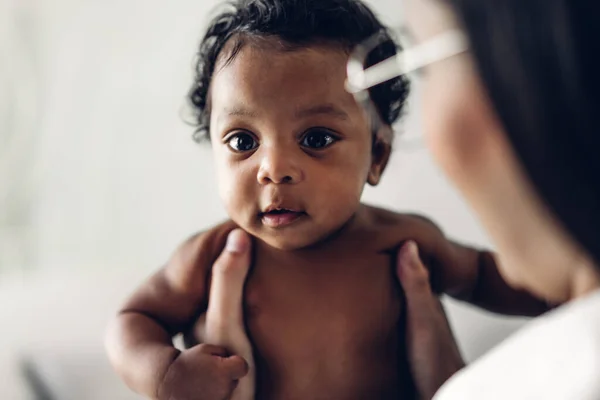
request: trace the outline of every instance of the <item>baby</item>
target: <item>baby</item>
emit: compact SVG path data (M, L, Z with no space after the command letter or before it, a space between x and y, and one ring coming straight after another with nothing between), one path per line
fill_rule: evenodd
M360 199L365 184L378 185L393 146L391 126L399 116L409 88L404 77L374 87L372 97L384 126L374 132L368 116L345 89L346 66L351 49L375 33L388 31L365 5L355 0L239 0L213 20L201 44L191 100L197 112L198 136L207 135L214 151L220 195L231 220L194 237L177 252L169 264L149 279L127 300L109 333L108 347L112 363L131 389L155 399L225 399L238 384L233 396L237 399L413 399L415 395L404 345L403 297L393 269L395 251L409 239L418 243L420 255L429 268L433 289L498 312L533 314L544 312L546 305L508 287L498 274L493 255L450 242L435 225L423 218L362 205ZM253 259L244 290L243 303L245 334L227 338L208 333L218 331L202 324L207 309L212 264L224 248L227 234L238 226L253 236ZM396 47L391 38L366 59L370 65L395 54ZM186 332L188 348L181 352L172 346L172 337ZM251 367L249 375L234 355L243 357Z

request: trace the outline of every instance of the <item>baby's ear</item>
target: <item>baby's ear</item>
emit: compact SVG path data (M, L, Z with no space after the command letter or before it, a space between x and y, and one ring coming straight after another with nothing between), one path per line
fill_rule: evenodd
M367 180L370 185L375 186L378 184L387 165L390 157L392 146L393 132L391 126L383 126L375 135L373 139L372 154L372 160Z

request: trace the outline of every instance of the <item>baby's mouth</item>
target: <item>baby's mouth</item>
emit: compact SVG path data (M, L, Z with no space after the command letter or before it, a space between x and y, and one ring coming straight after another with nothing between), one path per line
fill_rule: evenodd
M277 208L260 213L261 221L266 225L273 228L277 228L286 226L291 224L308 215L304 211L300 211L282 208Z

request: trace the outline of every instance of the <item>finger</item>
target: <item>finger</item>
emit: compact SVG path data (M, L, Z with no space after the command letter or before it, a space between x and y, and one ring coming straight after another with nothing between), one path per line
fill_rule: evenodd
M242 357L235 355L221 359L221 363L223 367L228 373L232 380L238 380L242 378L248 374L249 368L248 364Z
M408 297L429 295L427 297L431 297L431 290L429 278L429 273L427 269L423 264L420 258L417 244L412 240L406 242L401 248L398 253L396 268L398 279L407 296Z
M206 315L206 329L207 341L219 340L213 336L231 326L241 327L243 323L243 312L242 304L244 283L250 266L250 240L247 234L239 229L231 231L228 237L226 247L213 266L208 308Z
M424 328L427 332L427 327L433 319L446 319L445 312L439 298L432 292L430 284L429 272L422 262L420 258L417 244L413 241L407 241L399 251L397 259L397 274L401 285L404 290L409 321L409 325L418 330Z
M230 354L228 352L224 347L204 343L197 346L199 352L205 354L222 357L226 357Z

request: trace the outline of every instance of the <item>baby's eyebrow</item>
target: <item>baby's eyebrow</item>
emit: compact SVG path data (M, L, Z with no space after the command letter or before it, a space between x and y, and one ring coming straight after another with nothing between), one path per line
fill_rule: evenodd
M226 108L226 114L229 116L238 116L254 118L258 117L258 114L255 112L242 107L234 107L230 108Z
M295 117L299 119L320 115L325 115L334 117L345 121L350 119L348 113L343 110L332 103L327 103L300 109L295 113ZM258 118L258 113L252 110L238 106L228 107L225 111L227 116L233 116L253 118Z
M335 105L331 103L326 103L328 104L323 104L301 109L296 112L296 117L300 119L300 118L304 118L319 115L327 115L338 118L344 120L348 120L350 116L346 112Z

